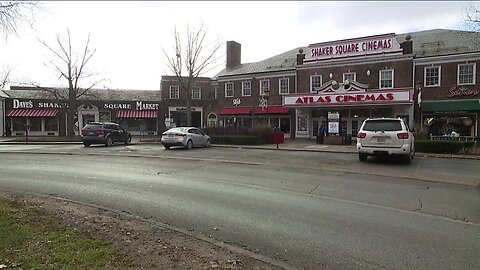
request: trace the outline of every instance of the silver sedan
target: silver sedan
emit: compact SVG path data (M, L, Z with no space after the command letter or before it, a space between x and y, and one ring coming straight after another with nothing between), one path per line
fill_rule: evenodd
M194 147L211 147L211 139L206 133L199 129L195 127L176 127L168 130L162 133L161 142L164 146L166 150L173 146L182 146L188 149L192 149Z

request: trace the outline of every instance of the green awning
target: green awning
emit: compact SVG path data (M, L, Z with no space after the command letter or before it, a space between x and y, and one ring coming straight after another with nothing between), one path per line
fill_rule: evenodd
M458 111L480 111L480 99L471 99L467 100L463 100L441 101L425 101L421 103L422 112L435 112Z

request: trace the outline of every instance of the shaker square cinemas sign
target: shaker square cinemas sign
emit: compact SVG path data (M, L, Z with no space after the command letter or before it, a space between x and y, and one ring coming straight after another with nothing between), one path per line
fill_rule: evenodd
M395 34L388 34L384 35L381 35L345 40L330 42L315 44L310 45L306 54L306 61L318 59L336 58L340 57L360 55L371 54L387 53L402 52L400 45L395 38Z
M350 93L338 93L312 94L284 96L283 101L284 106L298 107L319 106L356 106L364 104L366 105L379 104L402 103L412 103L411 95L411 91L407 90L393 90L391 91L377 91Z

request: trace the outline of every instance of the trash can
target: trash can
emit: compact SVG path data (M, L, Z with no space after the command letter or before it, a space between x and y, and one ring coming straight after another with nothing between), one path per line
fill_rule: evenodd
M272 144L280 144L284 143L284 133L282 132L274 132L272 135Z

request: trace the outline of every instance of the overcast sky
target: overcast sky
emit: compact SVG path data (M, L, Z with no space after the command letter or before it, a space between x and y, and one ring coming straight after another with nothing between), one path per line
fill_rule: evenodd
M224 55L226 41L233 40L242 44L242 63L259 61L298 47L320 42L388 33L403 33L440 28L465 29L461 13L469 2L447 1L372 1L368 2L360 1L341 2L335 1L270 1L266 2L250 1L241 2L219 1L172 2L166 1L113 1L103 2L97 1L77 2L43 1L35 14L32 29L26 23L21 26L18 33L0 41L0 69L10 68L13 84L33 82L46 86L60 86L65 84L52 69L44 65L53 57L37 39L43 40L54 48L57 34L66 37L66 28L70 29L74 48L81 52L89 32L91 36L91 48L97 50L88 68L100 78L108 79L99 86L117 89L159 90L161 75L172 75L165 64L166 60L160 48L173 46L172 31L175 24L181 32L187 24L196 25L203 22L210 40L219 40L223 43L221 50ZM223 58L216 69L204 76L213 76L224 68L225 58Z

